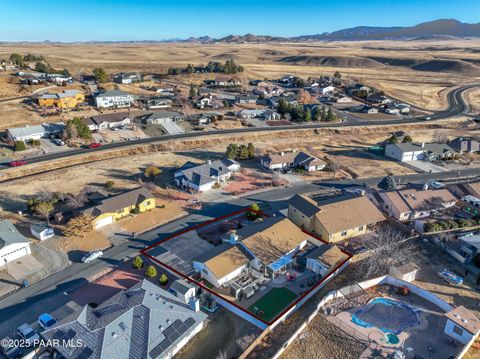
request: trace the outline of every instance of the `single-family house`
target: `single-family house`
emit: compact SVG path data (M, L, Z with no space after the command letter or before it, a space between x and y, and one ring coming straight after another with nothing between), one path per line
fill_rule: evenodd
M77 90L64 90L63 92L57 93L47 93L42 95L38 98L38 102L39 106L44 107L56 107L61 109L70 108L74 108L78 106L78 104L85 102L85 94Z
M118 108L131 107L134 103L134 96L131 94L123 91L117 90L108 91L97 94L94 96L96 105L99 108Z
M306 261L306 268L321 276L324 276L333 270L337 266L349 258L350 257L334 244L331 243L320 246L314 248L309 252L305 255Z
M203 192L211 189L217 183L225 182L231 178L232 174L240 170L240 164L234 160L228 159L220 159L222 160L210 161L200 165L189 162L185 163L179 170L175 172L174 177L175 182L178 187L190 189L197 192Z
M193 267L201 276L205 280L209 283L218 288L227 283L238 276L247 269L250 262L253 258L240 243L235 243L225 242L193 259Z
M369 95L372 91L372 88L369 87L362 84L355 84L354 86L348 89L348 94L352 96L366 95L365 97Z
M166 108L173 107L173 98L169 96L161 96L159 97L155 97L144 100L146 108L151 109Z
M337 97L336 100L337 103L350 103L352 102L352 98L348 96L339 96L341 97Z
M208 107L213 108L219 108L223 107L223 103L215 97L211 95L206 95L208 96L201 96L195 99L194 102L194 106L200 109L203 109Z
M373 104L383 105L388 103L392 101L391 99L387 98L384 96L377 95L373 95L368 97L367 96L367 101Z
M466 344L470 342L479 335L480 327L480 320L474 313L467 309L463 306L459 306L444 315L447 319L444 329L444 333L462 344Z
M235 101L238 104L256 104L258 98L256 95L252 94L247 94L245 95L240 95L236 96Z
M268 154L264 156L260 159L260 164L264 167L271 170L276 170L288 168L300 168L305 170L309 172L314 171L323 170L326 166L326 162L321 160L316 157L302 151L297 152L282 152L278 154Z
M0 267L21 257L27 255L31 254L30 241L19 232L10 220L5 219L0 221Z
M77 346L57 345L53 349L64 359L85 359L104 358L127 359L156 359L171 358L198 333L203 329L207 315L198 310L200 306L188 305L171 293L144 279L129 289L121 291L94 308L87 305L67 318L41 333L42 338L47 342L53 342L57 340L68 340L73 343L83 343Z
M449 142L448 144L452 149L461 154L466 153L470 153L479 152L480 150L480 142L472 138L468 138L458 137Z
M134 118L134 122L145 124L157 124L161 125L170 123L178 121L185 119L185 117L182 113L171 111L157 111L154 112L138 116Z
M89 117L82 120L89 128L91 130L102 130L111 128L115 128L122 127L131 123L131 118L129 112L118 112L120 113L115 113L93 116Z
M130 84L134 82L138 82L142 81L142 77L140 74L136 73L122 73L116 76L115 76L114 80L116 83L123 84Z
M35 223L30 226L30 230L32 235L39 239L43 241L44 240L52 237L55 236L54 229L46 224L47 223Z
M370 106L363 106L362 111L363 112L369 114L377 114L378 112L378 108Z
M399 189L401 190L386 191L378 193L383 202L383 210L391 217L401 221L414 220L429 217L435 211L440 211L454 206L456 202L456 198L446 189L440 189L436 190L428 189Z
M7 137L9 141L22 141L35 140L43 138L47 138L53 136L58 136L62 134L65 128L65 125L62 121L57 123L44 123L40 125L29 126L14 128L7 129Z
M93 217L93 221L92 226L96 229L112 223L133 213L141 213L153 209L156 205L154 196L148 189L141 187L101 200L99 204L96 205L83 210L83 214L90 215Z
M302 195L295 195L289 201L288 214L288 218L298 226L307 231L315 234L325 241L330 242L337 242L368 233L380 222L385 220L384 216L367 197L363 196L328 200L318 204L310 198Z
M319 93L323 94L321 95L326 95L334 92L336 87L329 85L328 86L322 87L319 88Z
M407 143L387 144L385 148L385 155L402 162L421 160L428 160L430 161L456 158L457 152L448 145L439 143L414 143Z

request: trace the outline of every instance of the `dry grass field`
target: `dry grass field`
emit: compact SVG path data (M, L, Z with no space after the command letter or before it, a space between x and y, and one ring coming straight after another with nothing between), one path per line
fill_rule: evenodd
M444 40L421 42L416 41L338 42L243 44L190 44L184 43L166 44L9 44L0 48L0 57L6 57L13 52L44 55L54 68L66 68L75 74L88 73L95 67L104 67L108 72L129 71L160 72L171 66L182 66L189 63L198 64L205 64L209 61L224 61L231 58L244 65L249 78L272 78L287 74L292 74L306 77L332 73L338 70L343 74L380 88L401 99L431 109L439 109L445 106L445 89L480 78L480 40Z

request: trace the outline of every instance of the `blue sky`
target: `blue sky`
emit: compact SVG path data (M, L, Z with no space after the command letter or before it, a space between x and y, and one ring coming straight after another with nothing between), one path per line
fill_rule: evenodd
M282 36L290 36L328 32L361 25L378 26L410 26L422 22L442 18L455 18L461 21L473 23L480 22L480 0L371 0L365 1L355 0L274 0L258 0L254 1L222 0L218 1L204 0L115 0L65 0L61 1L49 0L15 0L2 2L0 9L0 40L5 41L81 41L100 40L104 41L135 40L159 40L171 38L208 35L216 38L231 34L242 34L249 33Z

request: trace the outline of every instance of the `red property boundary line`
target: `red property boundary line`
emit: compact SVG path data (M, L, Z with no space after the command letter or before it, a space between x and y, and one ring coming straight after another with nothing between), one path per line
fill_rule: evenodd
M316 284L299 297L291 304L269 322L266 321L258 316L235 303L227 299L218 293L207 287L203 284L189 277L168 265L162 262L153 256L147 253L151 249L156 247L165 242L186 233L227 218L240 214L249 210L249 208L244 208L234 212L209 220L177 232L141 250L140 254L144 255L161 266L174 273L180 277L202 288L208 292L220 298L240 310L260 321L268 326L272 325L280 318L304 298L332 276L336 271L352 258L352 255L342 249L340 250L349 257L341 262L330 271L328 275L323 278ZM303 232L316 239L326 244L329 242L327 242L317 237L317 236L302 229ZM260 213L265 216L263 212Z

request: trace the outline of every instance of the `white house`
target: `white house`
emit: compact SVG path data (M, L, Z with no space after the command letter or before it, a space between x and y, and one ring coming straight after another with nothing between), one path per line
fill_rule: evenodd
M0 267L21 257L31 254L30 241L21 234L9 220L2 220L0 223Z
M266 168L272 170L277 170L287 168L302 168L309 172L323 170L326 166L326 162L323 161L307 153L302 151L298 152L282 152L279 154L270 154L263 156L260 160L261 165Z
M100 93L95 96L95 103L98 108L116 108L129 107L134 104L134 96L126 92L118 90L114 90L112 91L108 91Z
M319 88L319 92L323 95L325 95L331 93L335 91L335 87L330 85L328 86L327 86Z
M189 162L183 165L179 170L175 172L174 177L175 182L178 187L187 188L191 189L197 192L201 192L209 190L217 183L226 182L232 175L234 173L240 170L240 164L234 160L226 159L214 161L209 161L205 164L199 165Z
M444 333L451 337L462 344L466 344L473 340L474 338L478 336L480 329L480 321L476 315L469 310L462 306L459 306L444 315L448 318L444 328Z
M456 153L452 148L445 144L433 143L399 143L397 144L387 144L385 148L385 155L402 162L421 160L435 160L451 158L455 157Z
M52 237L55 236L54 229L43 223L39 223L41 224L34 224L30 226L30 230L32 235L41 240L44 240Z
M44 123L40 125L29 126L14 128L7 129L7 136L10 141L22 141L35 140L48 137L52 135L59 135L64 131L65 125L62 121L57 123Z
M91 118L86 119L87 126L92 130L102 130L110 128L116 128L125 126L131 123L131 118L129 112L123 112L121 113L114 113L95 116L89 117Z
M306 255L306 268L321 276L324 276L330 272L338 265L349 258L345 253L340 250L336 245L332 244L326 244L315 248Z

